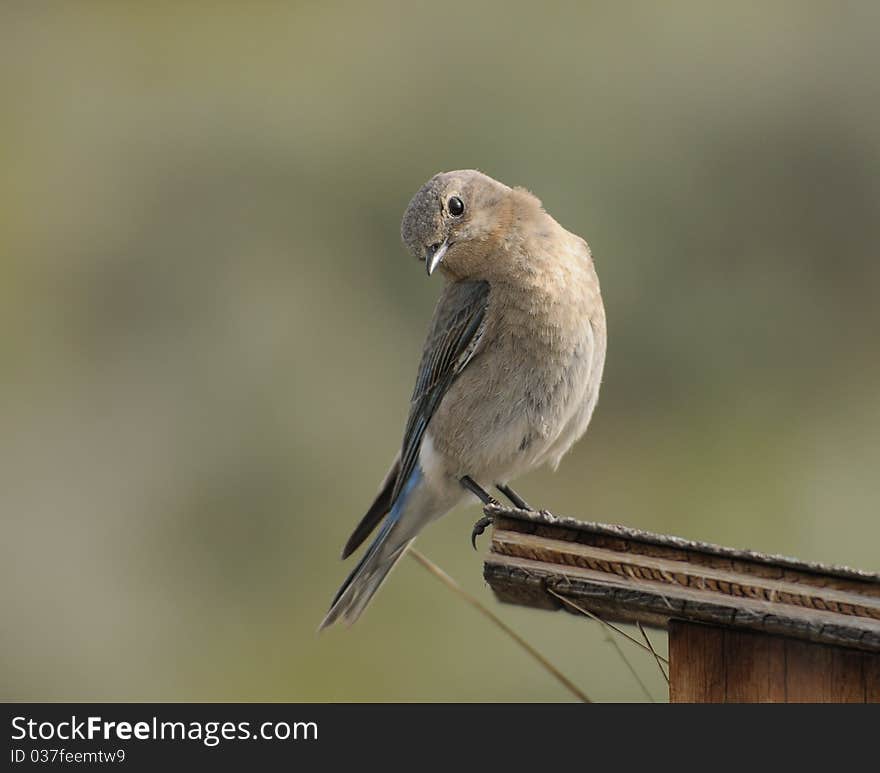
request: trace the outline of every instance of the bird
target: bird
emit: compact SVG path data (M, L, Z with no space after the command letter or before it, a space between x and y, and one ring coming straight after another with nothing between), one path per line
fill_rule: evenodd
M433 313L416 378L402 444L371 505L344 546L342 559L349 557L378 526L377 534L336 594L319 630L339 621L350 625L359 618L389 573L423 529L474 494L484 505L499 504L486 489L494 486L518 508L532 509L510 486L511 480L546 463L555 470L565 453L585 433L597 403L606 355L606 317L597 275L588 242L564 228L545 211L540 200L525 188L508 186L479 171L468 169L435 174L416 192L406 208L401 225L401 240L413 255L424 262L429 277L439 273L446 279ZM475 524L472 540L488 525L485 518Z

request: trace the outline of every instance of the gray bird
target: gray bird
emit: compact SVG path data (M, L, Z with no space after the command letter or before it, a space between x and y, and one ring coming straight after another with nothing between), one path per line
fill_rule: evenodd
M521 188L511 188L473 169L436 174L413 196L402 219L401 236L408 249L426 264L428 276L439 270L447 280L435 309L418 372L402 446L375 499L343 548L343 559L355 551L381 521L378 534L336 594L321 629L340 619L350 624L356 621L406 548L427 525L459 504L470 492L486 503L494 501L485 489L494 485L518 507L528 506L507 484L518 476L547 462L555 469L566 452L586 430L598 398L606 351L606 321L598 280L587 242L558 225L532 194Z

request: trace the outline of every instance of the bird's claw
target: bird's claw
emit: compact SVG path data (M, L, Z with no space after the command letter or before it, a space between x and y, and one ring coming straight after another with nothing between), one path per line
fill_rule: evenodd
M477 549L476 542L477 537L483 534L486 528L490 525L494 523L494 516L485 515L478 519L474 525L471 536L472 545L475 551Z

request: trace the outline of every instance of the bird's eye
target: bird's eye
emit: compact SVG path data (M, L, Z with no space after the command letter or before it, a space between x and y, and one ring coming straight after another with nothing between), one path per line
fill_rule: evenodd
M458 217L462 215L464 211L464 205L461 199L457 196L453 196L448 200L447 205L450 214L454 217Z

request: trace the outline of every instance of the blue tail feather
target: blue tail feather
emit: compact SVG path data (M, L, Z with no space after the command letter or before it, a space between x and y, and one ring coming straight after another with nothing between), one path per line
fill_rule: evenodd
M402 516L410 494L422 479L422 471L417 463L395 502L382 524L375 538L335 595L327 615L322 623L321 628L328 626L341 615L352 622L358 616L401 555L408 541L385 557L381 555L385 543L395 526Z

